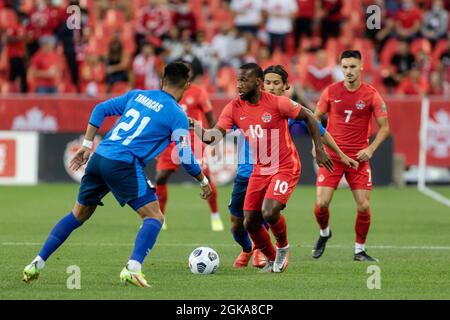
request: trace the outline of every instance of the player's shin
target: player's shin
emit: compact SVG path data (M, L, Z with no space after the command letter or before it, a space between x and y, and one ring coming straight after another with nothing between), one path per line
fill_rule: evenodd
M143 223L137 235L133 252L128 263L128 269L134 272L138 272L141 270L141 266L145 258L150 251L153 247L155 243L162 226L161 222L157 219L153 218L147 218L143 220Z
M163 214L165 214L165 207L167 202L168 196L168 189L167 184L156 184L156 193L158 198L160 209Z
M287 233L287 229L286 222L284 216L280 214L280 218L278 220L275 224L269 224L270 229L272 232L275 238L277 243L276 244L278 248L284 248L288 246Z
M38 268L41 269L43 268L43 261L46 261L51 254L58 249L61 245L68 237L72 232L82 224L75 216L71 211L57 223L52 230L49 235L47 239L39 253L38 257L35 259L37 263Z
M252 243L249 236L248 232L244 230L241 230L237 231L232 229L231 231L234 239L242 248L242 251L248 253L252 251Z
M255 246L255 249L260 249L267 258L270 261L274 261L276 256L276 252L274 247L271 241L270 236L266 228L265 228L261 226L257 230L249 231L250 236Z
M329 208L327 207L319 207L315 202L314 208L314 212L316 220L320 227L321 231L320 230L320 235L324 237L329 236Z
M367 209L367 211L357 211L357 214L355 226L356 239L355 248L355 253L359 253L360 252L365 251L364 245L366 241L366 239L370 226L371 215L370 214L370 209Z

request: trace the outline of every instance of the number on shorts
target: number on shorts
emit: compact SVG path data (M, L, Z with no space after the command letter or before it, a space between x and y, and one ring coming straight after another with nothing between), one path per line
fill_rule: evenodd
M345 123L348 123L350 120L352 114L352 110L344 110L344 113L348 114L347 115L345 121Z
M372 183L371 170L369 169L366 170L368 174L368 183Z
M140 117L140 113L134 109L129 109L125 115L128 119L130 117L132 118L130 122L120 122L113 131L111 135L110 140L117 141L123 139L119 134L120 129L126 132L132 129ZM127 137L122 143L124 145L129 145L134 138L141 134L141 133L151 120L150 117L143 117L140 122L138 127L132 135Z
M275 186L274 191L278 191L283 194L285 194L288 190L289 187L287 182L285 181L281 181L278 179L277 178Z

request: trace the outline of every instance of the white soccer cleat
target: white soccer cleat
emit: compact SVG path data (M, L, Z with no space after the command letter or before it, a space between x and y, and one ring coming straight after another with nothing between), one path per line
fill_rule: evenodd
M289 245L285 246L287 247L281 248L276 247L276 257L273 266L273 272L278 273L284 272L288 264L289 252Z

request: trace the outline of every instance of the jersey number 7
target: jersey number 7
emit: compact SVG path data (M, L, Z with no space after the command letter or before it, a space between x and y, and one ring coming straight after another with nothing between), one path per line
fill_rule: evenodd
M116 126L111 135L110 140L117 141L124 138L119 135L119 131L122 130L125 132L127 132L131 130L139 119L141 114L135 109L129 109L125 115L128 118L132 118L130 122L124 122L126 121L121 122ZM137 137L144 129L150 121L150 117L143 117L140 122L139 125L132 135L128 135L122 143L124 145L129 145L133 139Z

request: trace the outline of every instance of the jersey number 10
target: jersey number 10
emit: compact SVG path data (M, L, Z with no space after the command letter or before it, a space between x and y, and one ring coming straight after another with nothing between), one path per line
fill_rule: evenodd
M141 114L135 109L129 109L125 115L128 119L130 117L132 118L130 122L121 122L116 126L111 135L110 140L117 141L124 138L119 135L119 131L122 130L125 132L127 132L131 130L139 119ZM143 117L140 122L139 125L132 135L127 136L122 143L124 145L129 145L133 139L140 135L141 133L150 121L150 117Z

